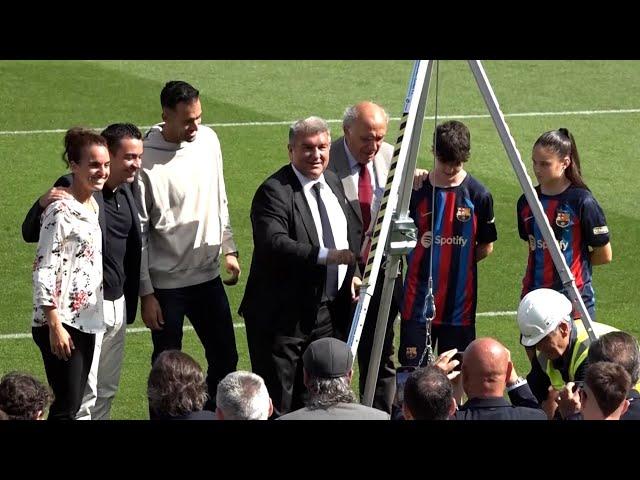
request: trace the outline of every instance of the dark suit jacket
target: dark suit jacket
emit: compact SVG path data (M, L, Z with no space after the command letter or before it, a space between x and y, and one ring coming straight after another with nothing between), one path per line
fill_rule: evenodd
M351 218L355 228L361 232L358 241L362 244L362 235L367 232L362 232L362 215L359 200L358 191L355 187L351 178L351 171L343 136L331 143L328 169L336 173L342 184L350 208ZM384 141L373 160L373 168L376 179L374 183L384 189L386 185L388 173L393 155L393 146ZM377 290L379 285L384 285L385 270L380 268L376 285L376 289L379 293L373 297L368 310L367 316L374 324L378 315L379 303L382 290ZM403 292L403 284L402 275L398 275L395 281L393 293L393 301L400 306ZM389 314L395 319L395 310L400 307L392 307ZM360 257L359 261L363 264L367 260ZM355 255L359 257L362 245ZM371 218L371 224L375 223L375 217ZM400 271L403 270L401 258Z
M298 322L304 331L311 328L315 322L322 295L326 277L326 266L316 264L320 243L311 212L300 183L291 165L286 165L266 180L258 189L252 202L251 213L254 247L250 271L244 296L239 309L239 314L259 328L283 335L293 335ZM325 180L340 202L347 218L349 247L356 254L361 232L353 228L354 223L351 218L342 186L336 175L329 171L324 171ZM350 298L350 282L355 269L350 266L335 303L345 302L344 316L349 316Z
M469 399L455 414L452 418L456 420L548 420L543 410L533 408L514 406L507 401L502 397L484 399L476 398Z
M536 398L529 387L528 383L524 384L508 392L508 395L512 405L522 407L527 407L536 409L540 409L540 406Z
M357 192L350 177L351 173L349 162L345 148L344 141L344 137L341 137L332 142L330 150L330 158L328 169L336 173L336 174L341 181L352 212L354 221L362 228L362 216ZM393 147L385 141L373 161L373 167L376 178L376 184L383 188L385 187L389 168L393 154ZM376 218L372 218L372 223L375 219Z
M126 250L124 261L125 282L123 287L126 305L126 319L128 324L133 323L137 310L140 272L141 237L138 211L129 185L125 183L120 186L128 202L132 216L132 227L127 240ZM40 217L44 211L37 200L27 214L22 225L22 232L25 242L33 243L38 242L40 230ZM102 191L92 194L99 205L99 222L102 233L102 250L105 250L107 230L104 203ZM54 187L70 187L73 179L72 173L61 177L55 182Z

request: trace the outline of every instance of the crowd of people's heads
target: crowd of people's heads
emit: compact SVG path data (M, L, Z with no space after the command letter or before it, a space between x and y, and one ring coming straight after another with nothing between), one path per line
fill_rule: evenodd
M488 337L477 339L470 343L464 352L460 378L451 379L446 375L453 370L452 355L442 354L435 363L413 371L404 384L402 412L405 419L452 419L456 410L456 385L462 386L462 390L468 399L502 398L508 390L507 385L516 375L509 350L496 340ZM568 384L575 394L578 414L586 420L618 420L626 413L630 405L630 392L636 388L640 375L640 349L636 338L623 331L611 331L592 340L585 336L586 348L575 354L587 358L584 381ZM521 335L521 342L524 346L535 347L543 357L559 358L569 346L570 333L575 330L574 323L582 321L571 319L572 304L563 294L547 289L539 289L531 292L522 299L517 314L517 320ZM525 381L518 376L515 383Z
M510 351L496 339L486 337L473 340L465 350L460 376L448 375L457 363L450 354L440 355L450 363L430 364L411 373L404 384L402 414L406 420L444 420L453 417L457 408L455 385L459 381L467 398L483 398L502 397L513 368ZM590 344L585 380L579 391L583 419L619 419L629 408L628 395L640 378L640 350L637 339L625 332L614 331L601 336ZM181 418L204 409L208 396L204 373L198 362L186 353L176 350L166 350L158 356L149 374L147 391L150 411L156 418ZM348 344L334 338L324 338L312 342L303 353L304 383L308 390L307 409L328 409L339 403L353 403L357 401L350 385L353 373L353 356ZM217 388L215 417L220 420L265 420L272 416L273 406L263 379L254 373L246 371L234 371L221 380ZM546 291L535 291L523 298L518 311L518 323L522 335L521 344L539 347L540 343L554 335L562 335L559 329L564 323L571 327L570 308L564 296ZM43 419L53 399L50 388L29 374L11 372L2 377L0 384L0 419Z

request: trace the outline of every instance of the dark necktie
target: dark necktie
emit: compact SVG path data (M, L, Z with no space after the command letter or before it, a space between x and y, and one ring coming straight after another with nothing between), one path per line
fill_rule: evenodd
M328 214L324 203L321 197L320 192L321 186L319 182L314 184L312 188L314 190L319 212L321 222L324 247L330 249L334 249L336 248L333 234ZM325 287L325 292L328 300L333 300L337 294L338 290L338 265L327 265L327 275Z

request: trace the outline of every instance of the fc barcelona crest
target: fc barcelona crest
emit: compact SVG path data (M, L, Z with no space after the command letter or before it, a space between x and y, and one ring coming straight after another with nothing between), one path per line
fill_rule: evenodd
M562 211L558 211L557 214L555 222L558 227L565 228L569 225L570 221L570 212Z
M456 216L457 219L462 222L467 222L471 217L471 209L468 207L457 207Z
M406 358L409 359L413 359L417 358L417 347L406 347L405 354Z

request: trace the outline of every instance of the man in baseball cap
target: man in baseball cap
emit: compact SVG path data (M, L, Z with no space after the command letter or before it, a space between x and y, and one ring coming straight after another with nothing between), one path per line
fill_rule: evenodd
M563 392L566 382L583 382L588 363L586 359L591 341L580 319L573 321L571 317L572 303L561 293L551 289L541 288L530 292L521 300L517 313L517 321L521 336L521 344L526 347L534 347L538 354L531 357L532 369L526 377L532 391L547 413L549 417L553 417L561 399L569 397L571 392ZM599 336L617 329L603 324L592 322L594 333Z
M389 420L389 414L357 403L355 395L350 386L353 373L353 356L349 347L346 343L335 338L322 338L311 343L302 355L304 367L304 382L309 394L304 408L294 411L278 418L278 420Z

